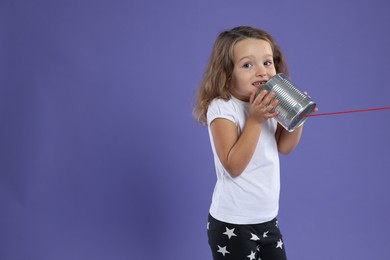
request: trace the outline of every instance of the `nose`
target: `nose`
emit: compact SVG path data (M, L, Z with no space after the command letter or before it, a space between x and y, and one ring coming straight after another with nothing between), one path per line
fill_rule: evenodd
M256 76L261 77L267 76L266 75L266 70L264 66L260 65L257 67L256 74Z

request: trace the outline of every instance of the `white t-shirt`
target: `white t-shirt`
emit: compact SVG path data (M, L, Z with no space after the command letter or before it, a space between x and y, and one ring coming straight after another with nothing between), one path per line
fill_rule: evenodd
M271 220L277 216L279 207L280 180L279 165L279 158L275 136L277 121L274 119L269 119L263 125L259 140L253 156L246 168L240 176L233 177L225 170L216 153L210 126L208 128L214 159L217 180L213 194L210 210L210 214L216 219L224 222L236 224L254 224L263 223ZM231 121L237 126L239 136L245 124L248 113L248 103L233 97L230 100L214 99L208 107L207 118L208 127L215 118L223 118Z

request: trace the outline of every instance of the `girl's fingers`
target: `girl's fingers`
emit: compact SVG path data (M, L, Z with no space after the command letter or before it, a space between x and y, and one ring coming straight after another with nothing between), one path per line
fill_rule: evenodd
M276 94L273 92L268 93L268 91L266 90L262 90L257 96L255 100L258 105L266 106L270 104L273 99L275 98Z
M265 90L262 90L254 99L252 102L252 95L250 98L250 102L255 105L257 111L259 111L262 115L263 118L267 120L267 119L276 117L279 113L275 110L276 106L279 104L279 100L276 99L276 93L272 92L269 92Z
M274 92L271 92L263 99L262 104L263 107L268 108L268 107L273 106L273 102L277 99L275 99L276 95Z
M257 95L255 100L257 104L261 104L263 100L267 94L268 92L265 90L261 90L263 91L259 91L261 92Z
M275 99L273 99L270 106L271 108L270 112L274 112L274 110L279 103L279 100Z
M250 97L249 102L251 105L253 103L256 97L256 91L253 91Z

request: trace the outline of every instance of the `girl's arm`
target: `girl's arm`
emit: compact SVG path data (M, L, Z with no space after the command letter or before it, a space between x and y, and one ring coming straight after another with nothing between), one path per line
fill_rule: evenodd
M278 124L277 129L275 136L277 142L278 150L281 154L288 154L294 150L298 144L302 135L303 125L296 129L292 132L289 132L283 128L280 124Z
M249 102L249 114L244 127L240 135L238 135L238 130L236 125L229 120L221 118L214 119L210 125L215 149L219 159L226 170L233 176L239 176L247 166L253 155L255 150L261 133L263 122L277 115L277 113L272 110L277 106L278 101L274 99L275 93L268 94L265 90L256 96L256 92L254 91L251 96Z
M261 131L261 125L253 120L252 119L248 119L244 128L240 136L238 136L238 130L236 125L232 122L226 119L219 118L214 120L210 125L214 143L214 146L219 159L226 170L233 176L239 176L245 169L252 157L256 147Z

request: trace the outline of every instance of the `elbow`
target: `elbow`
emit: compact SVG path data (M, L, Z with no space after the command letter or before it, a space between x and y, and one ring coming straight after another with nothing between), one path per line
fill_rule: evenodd
M226 172L232 177L237 177L241 175L244 171L247 165L248 164L243 163L243 160L238 160L240 161L234 160L228 156L224 159L226 160L221 160L222 165Z
M278 151L280 154L287 155L291 153L297 146L298 145L298 141L294 142L279 142L278 145Z
M278 151L280 154L287 155L291 153L294 149L295 148L287 147L278 147Z
M233 167L225 167L225 169L230 176L232 177L236 177L240 176L243 172L243 170Z
M291 153L291 151L279 151L279 153L283 155L287 155Z
M231 171L229 172L228 170L229 175L232 177L238 177L242 174L242 170L241 172L237 172Z

